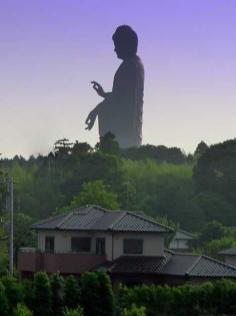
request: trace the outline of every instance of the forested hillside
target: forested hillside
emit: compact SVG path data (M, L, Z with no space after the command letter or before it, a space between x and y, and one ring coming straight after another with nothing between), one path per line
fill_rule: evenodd
M15 183L15 219L18 223L16 228L24 231L24 227L29 226L31 222L51 216L59 212L64 212L84 204L98 204L107 208L116 209L126 209L144 212L154 217L164 217L168 221L176 223L188 231L197 232L206 224L215 220L225 226L232 226L236 224L236 140L231 140L208 148L204 143L200 143L193 155L187 155L177 148L167 148L163 146L145 145L138 149L120 150L112 135L107 134L93 149L89 144L77 142L73 144L66 139L57 141L54 146L52 151L46 156L31 157L27 159L17 156L12 159L1 159L0 164L2 179L8 175L13 175ZM5 210L5 186L1 184L1 217L7 217ZM19 240L19 244L24 245L24 240Z

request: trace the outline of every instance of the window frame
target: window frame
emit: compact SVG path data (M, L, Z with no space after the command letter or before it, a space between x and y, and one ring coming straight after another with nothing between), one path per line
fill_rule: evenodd
M92 242L91 237L80 237L74 236L72 237L71 238L71 252L76 253L91 253L91 246ZM87 240L89 242L89 246L88 250L82 249L79 250L74 247L72 247L76 245L73 245L73 241L75 241L76 240Z
M143 248L144 240L141 238L124 238L123 241L123 254L128 255L143 255ZM126 244L128 242L140 242L140 249L136 250L130 250L126 248L131 246Z
M106 238L104 237L97 237L96 240L96 246L95 244L96 250L95 248L96 255L100 255L102 256L106 254ZM104 247L103 248L104 251L99 252L98 249L99 251L98 246L98 242L102 242L103 244L104 245L100 248Z
M48 236L49 235L45 236L45 253L54 253L55 251L55 236L50 235ZM49 244L51 245L51 241L53 246L52 248L47 248L48 243Z

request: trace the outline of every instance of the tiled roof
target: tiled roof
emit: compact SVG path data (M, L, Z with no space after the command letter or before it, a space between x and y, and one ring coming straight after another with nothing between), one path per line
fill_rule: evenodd
M138 256L121 256L111 264L109 268L107 269L110 273L115 274L157 274L161 273L162 270L169 258L169 256L158 257Z
M228 248L230 249L223 250L219 252L218 253L218 254L227 255L236 255L236 247L232 248Z
M183 254L173 253L170 260L168 262L162 272L165 274L172 275L185 275L188 270L196 261L199 256L190 254L189 255Z
M123 211L109 211L97 206L85 206L87 207L82 207L72 212L58 216L36 223L31 227L37 230L87 230L98 231L135 232L156 232L163 233L172 231L172 229L159 223L153 219L147 216L134 213L135 212Z
M236 278L236 267L231 266L220 261L204 256L192 254L181 254L168 251L165 251L163 257L133 256L122 256L112 262L104 264L97 269L99 270L104 269L112 274L152 274L185 277L216 278L227 277Z
M196 277L203 277L201 276L208 277L236 277L236 267L234 267L230 265L206 256L200 256L200 257L196 262L194 266L187 272L188 275Z

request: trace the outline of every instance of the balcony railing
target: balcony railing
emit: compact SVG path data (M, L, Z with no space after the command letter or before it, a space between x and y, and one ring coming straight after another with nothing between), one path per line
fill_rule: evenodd
M106 256L90 254L70 253L43 253L36 249L32 248L21 248L18 254L18 269L22 272L30 272L45 271L49 273L59 272L63 274L80 274L87 271L91 270L95 268L106 261Z

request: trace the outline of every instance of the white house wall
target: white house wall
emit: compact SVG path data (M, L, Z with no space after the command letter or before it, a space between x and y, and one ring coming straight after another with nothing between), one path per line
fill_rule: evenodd
M107 260L111 261L123 255L123 240L131 238L143 239L143 256L159 256L163 255L164 247L164 237L162 234L144 233L117 233L113 235L110 233L96 232L92 233L82 232L42 231L38 231L38 247L40 251L45 252L45 236L54 236L54 253L71 253L71 237L91 237L91 253L95 254L96 248L96 238L105 238L105 248ZM113 252L111 251L113 246Z
M115 259L123 255L124 255L123 250L123 240L125 239L134 238L139 239L143 239L143 255L146 256L161 256L163 255L164 247L164 240L163 235L159 234L145 233L119 233L115 235L114 234L113 244L114 242L113 259Z

